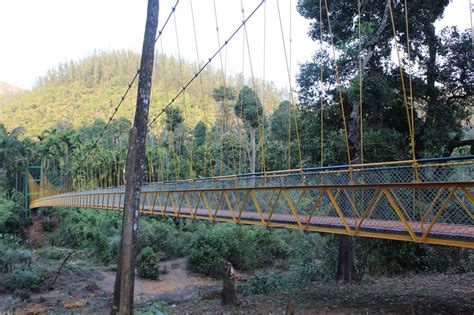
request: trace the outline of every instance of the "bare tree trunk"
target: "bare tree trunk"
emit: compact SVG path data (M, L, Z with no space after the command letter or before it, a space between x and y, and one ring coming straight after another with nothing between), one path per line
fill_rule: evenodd
M234 269L231 263L227 261L223 260L220 264L221 269L223 274L223 282L222 299L221 301L223 305L230 305L228 304L235 305L237 302L237 295L235 287Z
M136 249L136 239L138 224L141 187L143 180L145 165L145 150L151 86L154 58L155 39L158 25L159 0L148 0L147 18L142 53L138 85L137 102L134 123L133 127L130 132L129 149L127 158L125 202L124 207L121 246L121 250L118 259L118 265L114 295L114 303L112 313L118 310L120 314L132 314L133 310L133 304L135 269L134 269Z

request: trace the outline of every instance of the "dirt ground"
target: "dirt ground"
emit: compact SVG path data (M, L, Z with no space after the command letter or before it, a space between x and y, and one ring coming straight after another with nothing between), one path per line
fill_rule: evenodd
M335 282L321 282L279 293L246 297L240 297L239 305L232 307L224 307L220 305L219 292L222 284L218 280L187 273L184 258L163 263L161 268L167 270L167 274L161 274L159 282L137 278L135 290L137 314L152 309L146 314L156 314L162 313L178 314L284 314L288 304L294 307L296 314L474 314L474 273L458 275L413 275L396 278L378 278L368 279L356 284L339 284ZM109 305L113 291L115 273L104 268L72 266L60 276L53 290L32 295L28 302L23 302L10 295L0 295L0 312L12 311L19 314L70 313L97 314L108 313Z
M331 282L314 283L305 287L280 293L241 298L239 305L232 307L223 307L218 300L181 302L174 307L166 307L165 311L170 314L285 314L287 307L293 308L296 314L467 314L474 315L474 273L458 275L414 275L397 278L383 278L369 279L357 284L342 284Z
M0 295L0 313L12 310L17 314L42 314L52 312L68 313L73 312L78 312L86 314L100 314L107 313L113 293L115 273L104 268L94 268L74 266L70 270L64 271L60 276L54 286L53 290L31 295L30 301L24 302L10 295ZM184 258L162 263L160 270L167 269L167 274L160 274L160 281L155 281L137 278L135 282L135 300L138 306L146 301L160 301L160 303L176 303L181 301L197 299L211 292L218 292L220 281L214 279L191 274L187 272Z

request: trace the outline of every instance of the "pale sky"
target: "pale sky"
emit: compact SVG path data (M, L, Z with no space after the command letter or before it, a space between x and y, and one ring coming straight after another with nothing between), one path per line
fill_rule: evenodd
M0 0L0 80L24 88L31 89L39 76L44 75L47 70L56 66L61 62L81 59L97 51L128 49L139 52L142 44L146 12L147 0ZM273 81L280 87L288 86L288 78L276 0L266 0L266 15L263 6L247 25L254 77L262 78L265 68L265 80ZM310 59L318 44L312 42L307 35L309 22L301 17L296 10L296 0L279 0L287 54L290 61L291 77L298 71L298 64ZM214 11L213 0L192 0L200 59L207 60L218 47ZM191 0L181 0L176 11L176 18L181 57L189 61L196 61L196 52L191 12ZM240 0L216 0L221 44L241 22L242 17ZM436 24L438 29L448 25L456 25L462 29L470 28L470 19L469 0L453 0L446 10L444 19ZM227 50L227 73L242 72L243 35L241 31L230 43ZM165 30L163 37L164 53L177 55L177 47L174 20L172 19ZM160 27L168 15L175 0L161 0L159 23ZM247 16L256 7L260 0L243 0L244 12ZM247 51L245 51L244 73L246 77L250 77L250 64ZM266 54L263 53L264 41L264 16L266 16ZM220 62L218 57L212 65L220 70ZM156 48L161 51L160 42ZM292 40L290 46L289 41L290 35Z

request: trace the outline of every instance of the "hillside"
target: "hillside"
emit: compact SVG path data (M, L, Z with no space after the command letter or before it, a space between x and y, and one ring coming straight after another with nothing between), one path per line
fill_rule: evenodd
M134 77L141 56L128 50L96 53L82 60L60 64L40 78L33 90L9 97L0 97L0 122L10 129L20 126L24 128L26 136L34 136L45 129L60 124L64 124L79 127L99 119L107 120L127 87L128 82ZM202 75L202 90L200 81L196 80L187 90L184 98L179 98L175 104L182 109L188 126L193 126L200 120L207 120L211 124L221 112L218 105L212 97L212 90L222 84L222 78L220 70L209 68ZM152 90L151 117L156 113L175 96L184 83L191 78L196 69L196 64L182 63L183 84L180 79L180 66L178 60L172 56L158 55L155 59L155 67ZM116 116L132 119L136 95L136 84L135 84ZM267 113L272 112L280 100L278 90L270 84L265 87L268 93L264 108ZM227 85L232 87L236 92L242 85L242 80L236 77L228 78Z
M16 86L0 81L0 96L3 95L10 95L18 93L24 90Z

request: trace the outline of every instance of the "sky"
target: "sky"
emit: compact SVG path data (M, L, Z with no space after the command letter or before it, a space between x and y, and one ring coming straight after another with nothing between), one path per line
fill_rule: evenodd
M128 49L139 52L142 44L146 14L147 0L0 0L0 80L30 90L38 78L57 65L70 60L79 60L97 51ZM288 87L290 81L294 86L294 76L298 69L298 64L310 59L318 44L311 41L307 35L309 23L296 12L296 0L268 0L247 23L248 46L244 36L244 28L235 36L222 55L222 65L228 74L243 72L249 79L253 73L254 77L272 81L279 87ZM166 27L156 49L178 57L178 49L183 60L196 62L198 52L200 61L206 60L217 50L218 46L213 0L180 0L175 16ZM236 0L215 0L221 45L242 21L241 1ZM444 18L436 23L437 31L445 26L457 25L461 29L470 28L469 0L452 0L445 12ZM176 0L160 0L159 29L164 22ZM261 0L243 0L244 16L248 16ZM216 58L212 65L221 70L220 58ZM198 45L196 54L194 28ZM287 68L286 60L290 61ZM281 26L278 12L281 17Z

